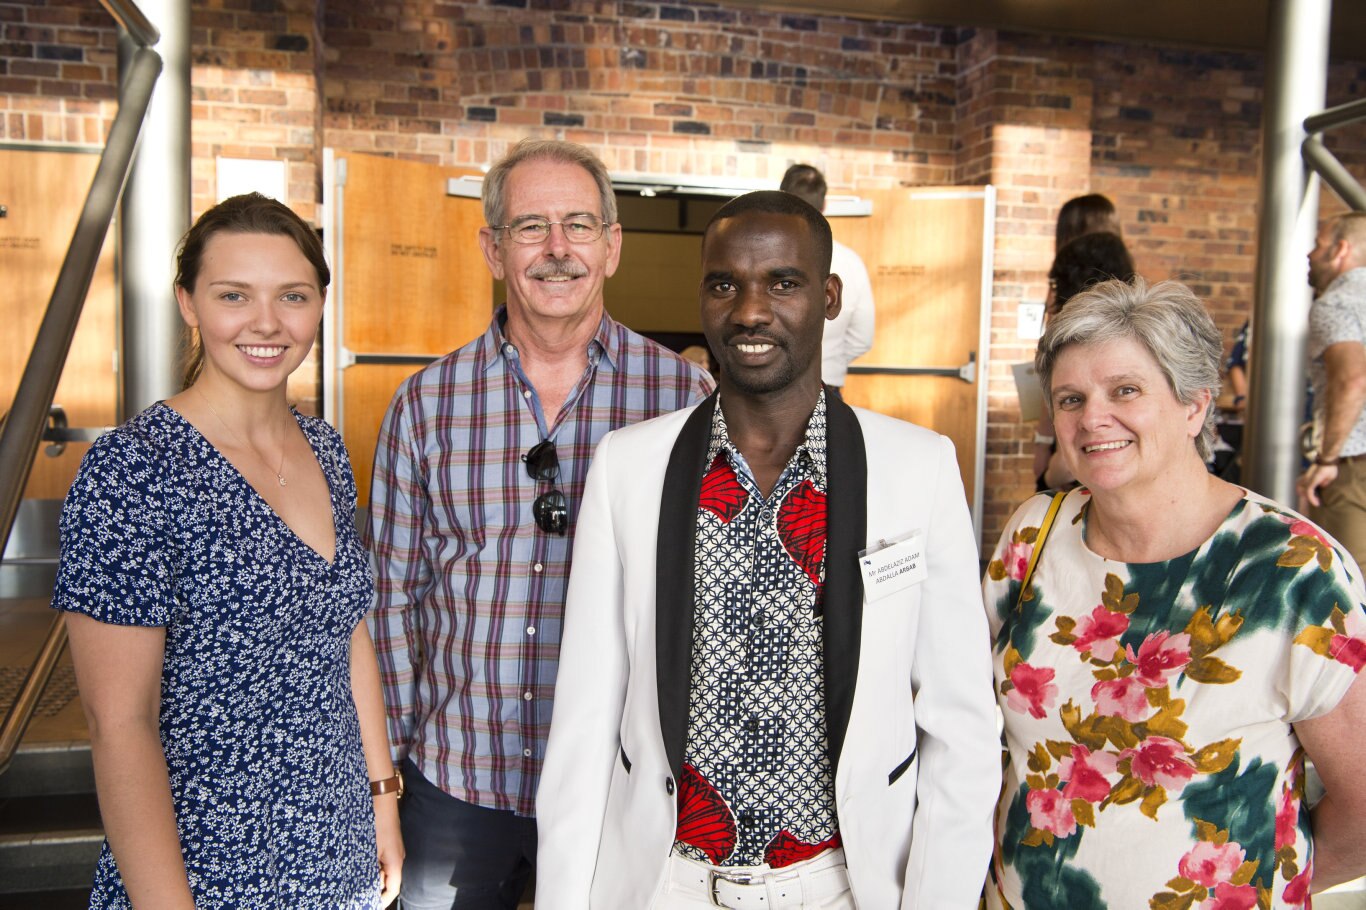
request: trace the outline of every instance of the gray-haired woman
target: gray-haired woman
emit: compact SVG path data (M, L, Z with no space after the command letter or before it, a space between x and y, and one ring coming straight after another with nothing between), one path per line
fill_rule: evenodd
M1060 452L1083 486L1061 497L1035 496L1012 516L989 566L984 592L996 650L996 681L1009 754L996 828L997 846L987 904L1021 908L1282 908L1306 906L1309 892L1366 873L1366 790L1357 767L1366 715L1366 684L1354 682L1366 659L1366 595L1357 565L1325 533L1297 514L1209 474L1205 468L1221 352L1221 337L1198 299L1174 281L1149 286L1108 281L1074 298L1050 324L1035 361L1054 417ZM1328 793L1311 811L1304 798L1304 759L1312 757Z

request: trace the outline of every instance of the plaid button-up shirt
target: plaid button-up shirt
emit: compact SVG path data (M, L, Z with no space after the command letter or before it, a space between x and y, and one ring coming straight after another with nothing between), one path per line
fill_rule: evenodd
M380 430L370 498L369 539L377 584L373 626L396 760L409 756L427 778L453 797L481 806L531 815L549 727L575 521L593 448L607 431L694 404L710 393L714 383L697 368L605 316L588 349L588 367L568 397L555 426L547 426L538 396L524 374L515 348L503 335L504 311L499 311L485 334L406 380L397 390ZM567 496L571 525L566 536L546 535L533 522L532 502L553 485L530 477L522 456L547 437L555 442L561 470L554 486Z

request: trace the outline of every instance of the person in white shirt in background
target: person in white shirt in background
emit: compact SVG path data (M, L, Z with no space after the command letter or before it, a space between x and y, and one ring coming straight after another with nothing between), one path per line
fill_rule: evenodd
M874 345L875 309L871 284L866 267L858 253L834 240L831 267L831 272L843 279L842 308L838 316L826 322L822 342L822 382L838 394L842 393L850 363L869 350ZM787 170L780 185L781 190L797 196L824 213L827 184L821 172L813 166L797 163Z

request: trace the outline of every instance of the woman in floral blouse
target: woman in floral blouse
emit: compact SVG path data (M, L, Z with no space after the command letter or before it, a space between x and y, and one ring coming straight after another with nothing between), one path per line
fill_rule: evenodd
M1004 714L1008 759L996 823L997 848L986 896L990 907L1171 910L1239 910L1308 907L1310 892L1366 873L1366 790L1359 764L1366 718L1366 684L1354 682L1366 659L1366 594L1357 565L1318 527L1259 495L1215 478L1206 469L1221 352L1220 335L1198 300L1181 284L1110 281L1073 299L1041 339L1036 363L1054 415L1059 450L1083 486L1065 495L1045 537L1041 532L1052 497L1037 495L1015 512L995 551L984 586L994 642L997 694ZM1328 794L1311 808L1305 797L1305 758L1312 759ZM1021 589L1037 549L1033 575Z

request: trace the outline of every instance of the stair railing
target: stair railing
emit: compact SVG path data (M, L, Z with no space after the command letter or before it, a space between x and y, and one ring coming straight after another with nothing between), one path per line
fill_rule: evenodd
M0 430L0 554L8 542L31 468L45 429L57 387L112 218L127 178L141 129L163 61L151 48L161 35L132 0L100 0L102 4L138 46L118 88L119 106L7 419ZM0 775L8 767L66 642L64 618L55 614L48 634L0 728Z
M1355 211L1366 211L1366 191L1323 143L1319 134L1325 130L1343 126L1366 119L1366 99L1359 99L1330 109L1306 119L1304 125L1307 135L1302 144L1301 150L1304 161L1314 171Z

